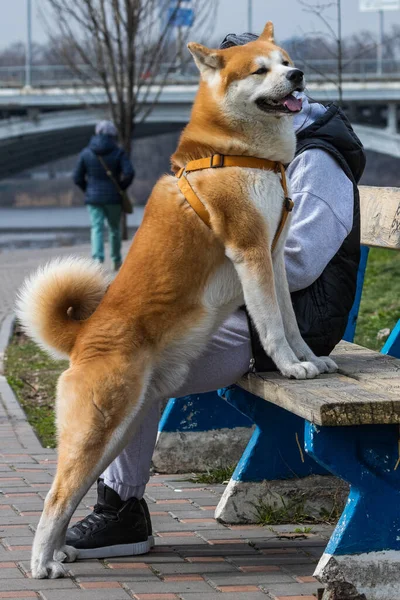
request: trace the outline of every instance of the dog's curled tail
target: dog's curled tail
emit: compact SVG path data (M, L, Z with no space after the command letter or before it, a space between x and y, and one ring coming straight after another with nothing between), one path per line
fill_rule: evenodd
M27 334L44 349L57 358L66 358L71 353L83 320L88 318L96 309L103 297L109 284L109 280L100 265L89 259L74 257L68 257L53 260L39 269L26 279L18 294L17 301L17 316Z

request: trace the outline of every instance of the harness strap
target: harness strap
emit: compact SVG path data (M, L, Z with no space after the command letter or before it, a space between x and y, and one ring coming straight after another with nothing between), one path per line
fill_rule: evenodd
M284 228L290 212L291 212L294 206L294 202L289 196L287 184L286 175L285 169L282 163L279 163L279 167L281 176L281 183L284 193L284 201L282 211L281 219L274 237L271 247L271 251L275 251L274 250L277 244L280 236Z
M185 198L196 213L207 226L211 228L210 214L191 186L187 178L187 174L191 172L212 168L235 167L254 168L279 172L281 176L280 179L285 198L283 206L281 219L274 237L271 248L273 252L286 223L289 213L293 209L294 203L289 197L285 171L283 164L275 161L253 157L214 154L210 157L191 161L177 172L178 185Z
M178 185L185 198L190 205L204 223L211 229L210 215L208 211L197 195L194 191L187 178L182 174L178 181Z

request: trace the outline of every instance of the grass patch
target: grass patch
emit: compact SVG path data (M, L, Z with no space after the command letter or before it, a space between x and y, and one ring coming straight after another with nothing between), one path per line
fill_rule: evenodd
M209 469L207 472L197 474L189 480L194 483L211 484L221 484L229 480L233 474L236 466L227 466L213 469Z
M311 533L313 528L312 527L308 527L304 526L304 527L294 529L294 533L303 534L307 534Z
M393 329L400 316L400 251L372 248L369 253L363 291L357 325L355 339L356 343L371 349L380 351L385 340L378 340L377 335L380 330L386 328Z
M286 502L282 496L280 497L281 504L275 503L272 505L266 503L261 499L253 505L255 510L257 523L261 525L269 526L289 524L293 523L301 525L307 525L321 523L335 524L339 518L342 511L335 498L330 514L325 510L321 510L320 517L313 516L308 514L305 508L303 500L296 499ZM303 526L305 527L295 529L294 533L311 533L312 527Z
M15 331L11 342L7 349L5 363L5 373L9 384L12 388L27 416L29 422L35 430L43 446L54 448L56 444L56 435L54 406L57 380L59 376L68 366L68 361L54 361L33 342L24 335L18 326Z

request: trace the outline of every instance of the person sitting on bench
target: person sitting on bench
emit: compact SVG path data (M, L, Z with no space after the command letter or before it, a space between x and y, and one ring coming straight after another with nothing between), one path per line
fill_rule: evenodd
M335 104L327 108L302 94L303 110L293 118L298 141L296 155L287 169L292 195L295 205L285 248L286 270L294 308L302 335L317 355L328 355L343 336L355 294L360 247L359 199L357 185L365 167L365 157L362 146L342 111ZM156 441L160 407L152 405L136 436L106 470L98 483L98 500L93 512L68 530L66 543L79 549L81 558L99 558L138 554L149 550L152 545L151 524L149 512L143 497L149 477L152 456ZM176 391L175 397L213 391L232 384L251 369L265 371L274 367L264 353L244 310L239 310L228 318L210 340L206 352L194 362L185 385ZM258 37L252 34L229 34L221 44L221 48L244 44Z

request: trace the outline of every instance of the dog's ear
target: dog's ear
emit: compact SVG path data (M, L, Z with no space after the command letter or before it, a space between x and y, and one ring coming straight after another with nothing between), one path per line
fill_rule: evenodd
M266 41L268 41L274 43L274 27L272 22L268 21L259 39Z
M201 74L207 77L223 67L224 62L222 57L217 50L214 50L197 43L192 42L188 44L188 48L191 53L198 68Z

